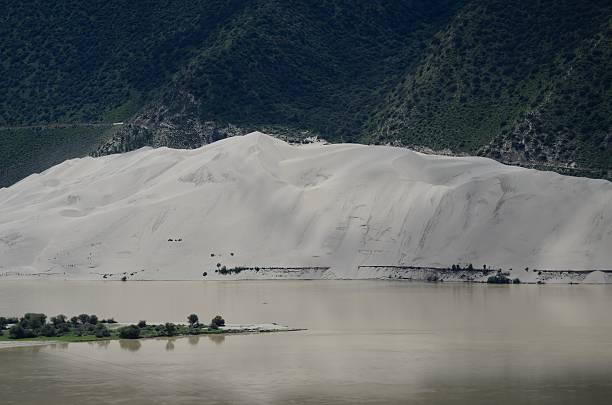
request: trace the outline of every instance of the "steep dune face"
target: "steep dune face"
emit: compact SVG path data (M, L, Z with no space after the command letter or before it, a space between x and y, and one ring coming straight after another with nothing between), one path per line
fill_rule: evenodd
M447 266L459 262L508 268L529 267L568 269L612 268L612 184L606 181L566 177L560 175L505 166L488 159L429 156L399 148L346 144L293 146L259 133L219 141L196 150L142 149L125 154L70 160L0 191L0 273L55 273L58 277L98 279L105 273L133 272L138 279L201 279L205 270L213 278L217 262L227 266L329 266L336 277L353 277L359 265Z

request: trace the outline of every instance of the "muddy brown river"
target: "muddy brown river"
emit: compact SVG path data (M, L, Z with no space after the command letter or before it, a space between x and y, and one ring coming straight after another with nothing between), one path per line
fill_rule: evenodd
M86 282L4 281L0 283L0 315L19 315L29 311L73 315L85 312L124 321L182 321L193 311L206 320L219 313L230 323L279 323L309 330L297 332L66 344L0 350L0 404L189 404L193 403L320 404L608 404L612 395L612 287L601 285L538 285L426 284L396 281L257 281L217 282Z

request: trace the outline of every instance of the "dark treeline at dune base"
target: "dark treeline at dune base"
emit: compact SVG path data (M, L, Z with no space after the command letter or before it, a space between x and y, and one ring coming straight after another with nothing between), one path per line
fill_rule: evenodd
M193 2L62 1L26 0L5 5L0 33L0 187L72 157L125 151L147 145L192 148L215 140L255 130L295 137L317 134L332 142L345 141L406 146L422 149L487 156L503 162L593 177L612 178L612 2L600 0L544 0L507 2L502 0L402 0L390 2L335 0L315 1L281 0L213 0ZM75 124L74 128L55 125Z

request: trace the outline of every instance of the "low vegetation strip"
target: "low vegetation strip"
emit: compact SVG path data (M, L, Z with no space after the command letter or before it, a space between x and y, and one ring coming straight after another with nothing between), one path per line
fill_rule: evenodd
M95 315L83 314L69 318L64 315L59 315L48 318L44 313L27 313L22 317L0 317L0 341L48 341L77 342L101 340L131 339L195 335L229 333L288 331L297 330L284 327L275 324L267 325L226 326L225 320L219 315L215 316L209 323L201 323L197 314L190 314L187 318L187 323L181 323L177 324L168 322L160 324L149 324L143 320L135 324L126 325L117 323L114 319L100 319Z
M238 266L229 268L224 265L219 264L218 262L216 271L214 272L222 275L233 274L239 274L244 271L252 271L257 272L261 271L284 272L292 272L315 271L326 271L330 269L330 267L311 266L293 267L265 267L253 266L249 267L245 266Z

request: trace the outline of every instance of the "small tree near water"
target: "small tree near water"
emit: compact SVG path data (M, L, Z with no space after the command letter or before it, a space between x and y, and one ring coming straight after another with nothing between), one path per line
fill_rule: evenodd
M177 333L177 326L172 323L166 323L165 326L165 331L167 336L175 336Z
M190 325L190 326L194 326L198 324L199 319L198 315L194 314L190 314L187 318Z
M488 277L487 282L487 283L492 284L509 284L513 281L512 280L505 276L501 274L499 274L492 276Z
M137 327L139 326L133 325L128 325L130 326L123 327L119 329L119 334L120 338L125 339L138 339L140 336L140 328Z
M51 324L45 324L41 329L40 334L43 336L49 337L53 337L57 335L57 331L55 327Z
M46 322L46 315L41 313L26 313L22 319L21 317L20 323L24 328L37 329L41 328Z
M99 338L110 337L111 334L110 331L107 327L107 326L102 323L98 323L95 327L94 332L96 337Z
M14 339L18 339L25 338L26 336L26 332L24 328L21 325L17 324L18 325L13 325L9 330L9 334L10 338Z
M54 326L58 326L63 324L66 323L67 319L68 318L64 315L60 315L62 314L55 316L50 318L50 322L53 323Z
M225 326L225 321L219 314L212 319L210 326L213 329L217 329L222 326Z

